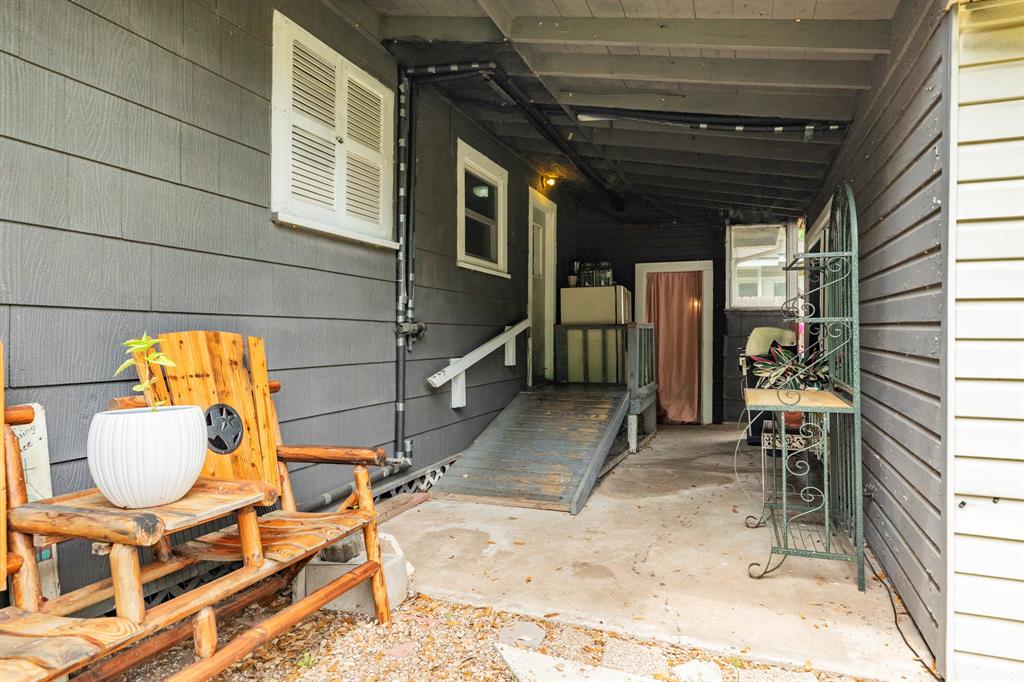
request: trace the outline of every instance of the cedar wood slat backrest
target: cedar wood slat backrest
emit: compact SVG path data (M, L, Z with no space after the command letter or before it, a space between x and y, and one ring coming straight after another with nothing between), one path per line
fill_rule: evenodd
M240 334L209 331L190 331L161 334L160 349L175 363L175 367L165 367L157 382L145 392L149 404L162 400L178 405L197 405L205 412L214 405L226 405L234 410L242 428L241 440L235 449L224 454L208 448L201 476L227 479L260 480L269 483L280 493L281 487L276 450L279 440L276 414L270 393L263 339L249 337L244 341ZM246 346L249 355L246 367Z

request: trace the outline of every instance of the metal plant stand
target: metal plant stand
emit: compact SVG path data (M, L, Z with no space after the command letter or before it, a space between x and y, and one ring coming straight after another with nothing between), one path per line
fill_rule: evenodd
M762 465L763 507L760 517L748 516L747 527L769 526L772 533L772 548L766 564L751 563L747 573L758 579L776 570L789 555L848 561L857 564L859 590L865 588L860 406L858 254L856 212L851 188L843 183L833 195L831 217L821 242L821 251L798 254L786 269L803 271L808 292L784 304L783 315L791 322L804 323L807 345L798 358L811 367L827 363L829 385L819 390L788 388L745 389L745 403L751 415L767 411L772 425L762 434ZM785 413L802 412L803 419L799 429L785 428Z

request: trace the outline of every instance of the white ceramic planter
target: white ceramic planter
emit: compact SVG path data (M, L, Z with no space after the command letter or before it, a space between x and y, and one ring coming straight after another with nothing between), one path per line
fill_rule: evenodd
M189 491L198 477L205 459L207 434L203 413L198 406L167 406L154 409L145 408L97 412L91 423L87 445L87 459L92 478L105 497L117 507L132 508L156 506L176 501Z

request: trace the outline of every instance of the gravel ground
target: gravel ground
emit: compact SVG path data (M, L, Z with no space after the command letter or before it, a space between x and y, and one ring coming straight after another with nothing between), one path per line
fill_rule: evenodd
M367 617L327 611L317 612L288 632L224 672L217 680L236 682L255 680L385 682L471 680L502 682L515 680L494 648L500 629L519 620L538 623L547 633L539 652L582 663L624 670L672 682L671 667L695 659L713 661L722 669L724 681L736 681L756 669L765 671L764 680L786 675L781 669L754 664L739 656L718 656L701 651L558 622L556 612L539 619L444 601L416 594L394 610L392 627L384 629ZM190 640L126 674L125 682L145 682L162 679L184 667L194 660ZM236 618L227 619L219 625L222 642L289 603L284 595L267 607L252 606ZM820 682L852 682L851 678L815 674Z

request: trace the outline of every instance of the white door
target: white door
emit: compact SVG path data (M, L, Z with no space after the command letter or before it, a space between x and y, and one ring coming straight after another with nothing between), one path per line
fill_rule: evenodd
M532 376L541 379L553 380L553 332L555 304L555 243L557 208L555 204L535 190L531 189L529 210L530 226L529 234L530 272L528 291L532 346L531 356Z

